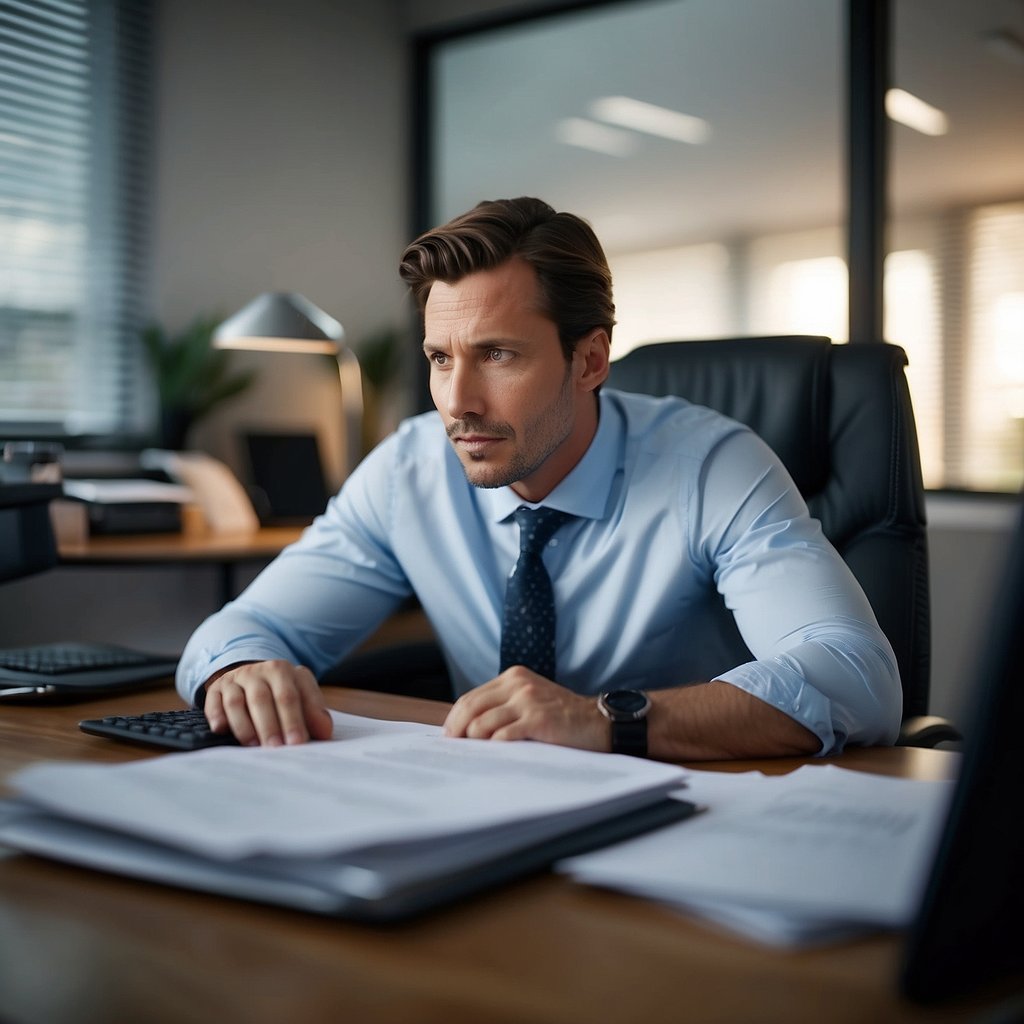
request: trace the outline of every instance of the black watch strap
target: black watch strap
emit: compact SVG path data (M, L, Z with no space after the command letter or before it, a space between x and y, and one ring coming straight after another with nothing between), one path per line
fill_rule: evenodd
M611 740L613 753L642 757L647 757L648 749L647 735L648 729L646 717L640 719L628 721L611 721Z

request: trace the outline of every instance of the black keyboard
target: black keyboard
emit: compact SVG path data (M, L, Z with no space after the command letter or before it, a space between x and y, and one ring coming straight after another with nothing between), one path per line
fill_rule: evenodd
M193 750L220 745L238 745L237 739L230 733L212 733L202 710L193 709L161 712L150 712L139 715L121 716L109 716L99 719L82 720L79 724L80 729L91 734L141 744L177 750Z
M178 659L166 655L154 654L108 644L66 642L0 649L0 700L8 699L15 700L23 697L85 695L136 687L173 676Z

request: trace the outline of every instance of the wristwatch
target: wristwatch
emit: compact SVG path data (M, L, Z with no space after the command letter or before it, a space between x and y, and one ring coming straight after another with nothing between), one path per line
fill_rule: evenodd
M652 704L647 694L640 690L620 689L603 692L598 699L598 707L601 712L611 723L611 736L612 752L646 758L648 752L647 735L647 716Z

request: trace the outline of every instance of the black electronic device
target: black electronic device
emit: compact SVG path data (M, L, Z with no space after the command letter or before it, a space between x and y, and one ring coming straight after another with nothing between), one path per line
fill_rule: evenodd
M977 689L964 730L966 738L961 771L922 903L909 932L900 973L901 991L915 1001L930 1002L972 994L989 984L998 985L1014 978L1024 988L1024 883L1024 816L1021 812L1021 794L1024 789L1024 511L1022 507L1005 566L1003 584L997 593L977 675Z
M323 512L329 497L316 435L311 433L269 433L245 432L243 438L249 469L250 495L263 524L307 523Z
M28 702L65 698L79 698L106 694L128 689L139 689L167 681L175 672L177 661L175 657L101 643L62 642L0 649L0 703Z

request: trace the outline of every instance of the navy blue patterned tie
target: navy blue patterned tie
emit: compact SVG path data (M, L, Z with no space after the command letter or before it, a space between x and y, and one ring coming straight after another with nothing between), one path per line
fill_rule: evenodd
M531 509L522 505L513 515L520 529L520 556L507 582L500 654L501 672L513 665L522 665L549 679L555 679L555 610L551 580L541 558L543 550L557 529L573 516L567 513L547 508Z

